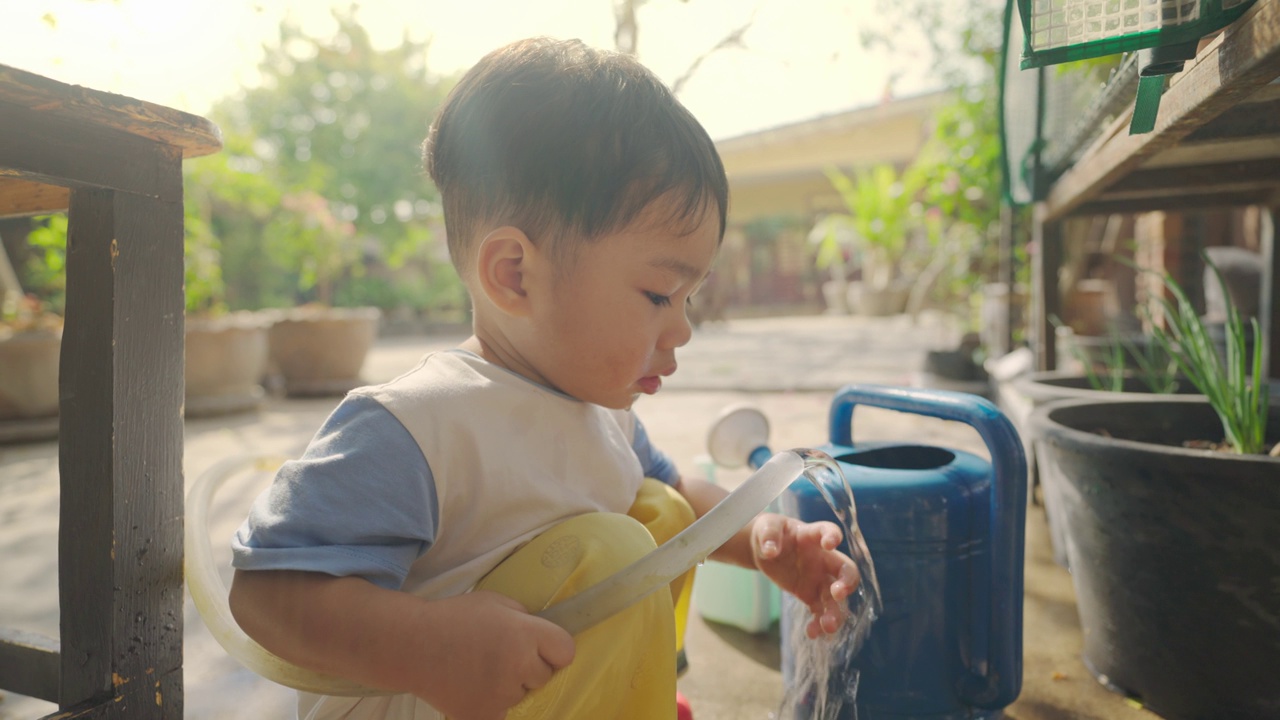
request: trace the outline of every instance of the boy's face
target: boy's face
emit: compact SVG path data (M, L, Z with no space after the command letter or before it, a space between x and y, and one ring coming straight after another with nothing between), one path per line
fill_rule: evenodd
M554 283L549 298L535 310L536 344L533 353L537 369L549 384L574 398L612 408L628 408L639 395L657 393L664 377L676 371L675 350L689 341L692 331L686 313L688 300L708 274L719 245L719 221L716 212L710 210L692 233L683 235L669 223L653 222L645 213L627 229L582 247L572 268Z

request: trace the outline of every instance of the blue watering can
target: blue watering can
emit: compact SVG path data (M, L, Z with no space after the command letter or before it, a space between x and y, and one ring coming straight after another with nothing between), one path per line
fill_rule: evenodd
M874 564L883 602L883 615L873 624L864 648L843 668L831 668L832 684L856 685L858 720L965 720L995 718L1019 695L1022 675L1022 622L1026 473L1023 445L1009 420L990 401L960 392L849 384L836 395L830 410L830 442L816 449L835 457L854 495L858 521ZM902 442L853 443L852 412L859 404L966 423L976 429L989 449L992 462L962 451ZM739 407L726 412L708 437L711 454L720 464L758 466L772 455L767 446L768 423L758 411ZM801 478L780 496L782 513L807 521L836 520L834 513L813 485ZM788 624L782 623L783 678L790 684L795 675ZM782 617L787 618L795 599L784 595ZM838 717L854 718L852 706ZM797 717L806 717L805 707L799 706Z

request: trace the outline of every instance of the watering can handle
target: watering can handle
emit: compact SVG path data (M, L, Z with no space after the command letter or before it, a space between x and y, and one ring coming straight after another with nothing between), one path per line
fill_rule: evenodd
M965 423L977 430L990 452L994 482L989 517L992 545L988 565L975 571L989 573L989 580L972 584L988 597L973 597L973 629L968 655L972 676L962 689L968 701L979 707L1000 708L1012 702L1019 695L1022 673L1022 608L1026 498L1026 462L1022 443L1011 422L988 400L969 394L942 390L857 384L845 386L833 399L829 419L831 444L852 447L852 413L858 404ZM984 588L1009 588L1011 592L986 593Z

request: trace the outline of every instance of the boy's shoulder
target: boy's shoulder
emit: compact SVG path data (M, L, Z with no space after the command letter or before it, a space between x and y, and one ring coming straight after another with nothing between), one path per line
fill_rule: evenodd
M384 383L366 386L352 390L350 394L369 397L385 405L411 398L436 399L468 394L493 382L490 364L466 351L454 349L429 353L422 358L416 366L395 378Z
M557 418L564 412L579 419L596 418L590 422L602 422L606 416L618 426L628 440L634 439L637 420L632 410L610 409L576 400L540 385L509 370L493 364L466 350L453 349L426 354L414 368L388 382L354 389L350 394L367 397L377 402L403 420L425 414L432 415L447 408L469 413L505 412L515 406L524 408L535 407Z

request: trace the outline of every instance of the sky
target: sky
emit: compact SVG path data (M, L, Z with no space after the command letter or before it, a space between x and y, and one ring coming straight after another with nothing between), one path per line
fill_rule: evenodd
M750 22L745 49L724 49L707 57L679 96L716 140L878 102L890 88L899 98L935 88L923 67L902 58L914 55L905 47L891 57L870 54L861 47L859 34L877 0L650 0L640 8L638 58L670 84L683 74L692 62L732 30ZM66 82L113 92L203 115L215 101L257 83L257 63L283 18L292 18L311 35L324 36L333 31L332 9L350 7L352 0L0 0L0 62ZM397 45L403 37L431 41L427 67L443 74L466 69L487 52L512 40L535 35L579 38L595 47L613 47L613 0L359 0L357 15L379 48Z

